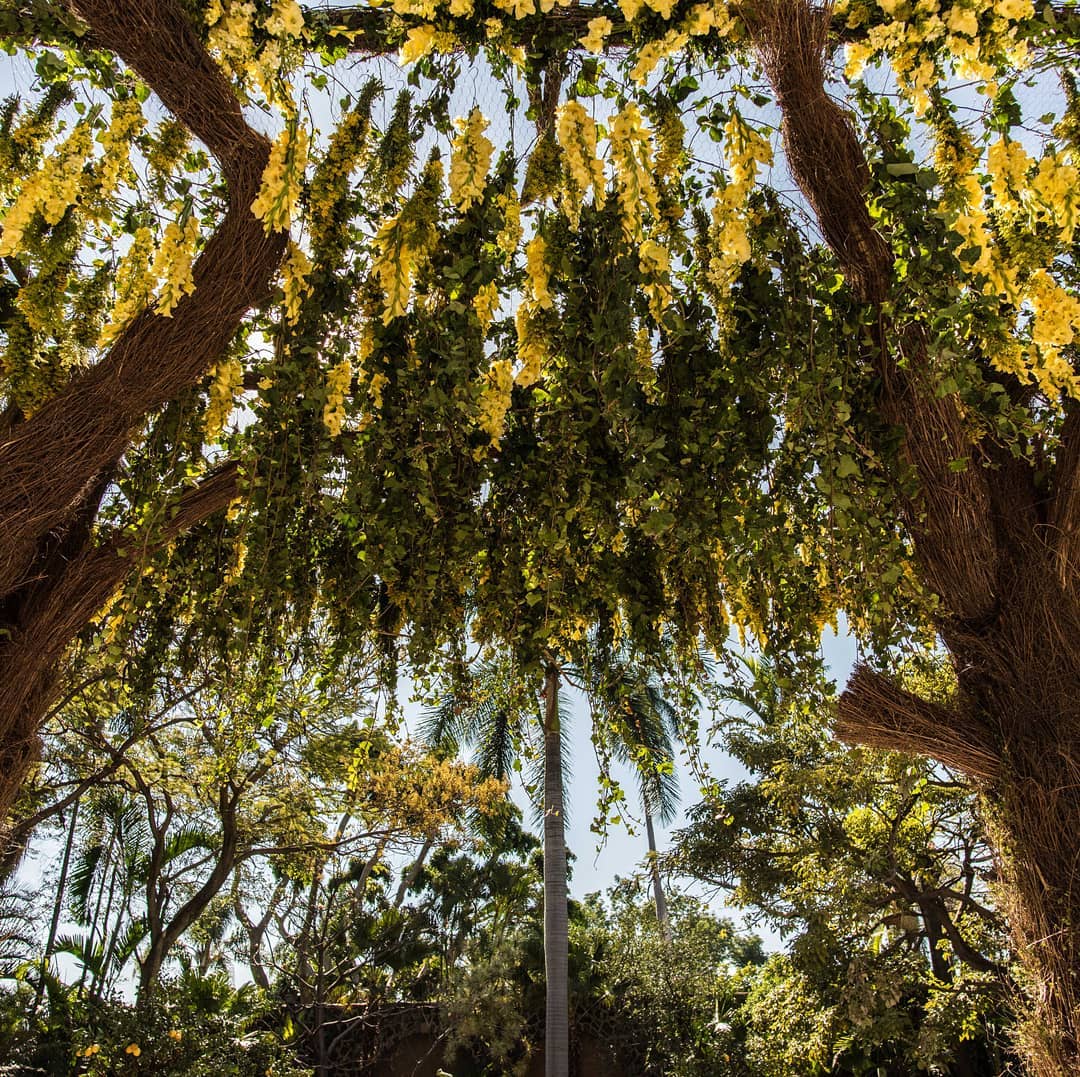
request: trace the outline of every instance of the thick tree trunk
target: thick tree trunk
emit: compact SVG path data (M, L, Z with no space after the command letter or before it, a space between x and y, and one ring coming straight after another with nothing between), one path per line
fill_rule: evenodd
M7 816L37 756L37 733L55 693L56 672L66 648L129 574L140 569L138 556L123 557L123 528L113 538L96 534L93 525L110 476L149 414L199 382L236 333L246 312L268 295L271 279L284 251L285 234L268 235L250 209L269 155L269 140L248 126L231 84L206 51L179 0L72 0L65 6L87 24L86 44L119 55L158 95L165 106L217 157L228 191L228 210L193 267L195 288L166 319L149 309L136 317L101 360L80 373L32 417L0 429L0 709L0 820ZM228 502L207 506L198 487L185 499L190 502L161 528L173 538ZM138 536L133 548L146 553L171 540L163 535ZM209 492L220 493L223 484L209 480Z
M878 312L878 332L864 356L879 378L881 415L903 432L902 462L919 477L919 492L904 508L923 582L941 599L937 628L952 657L961 690L951 707L921 700L865 668L856 671L839 703L837 733L846 740L927 755L970 775L983 791L1000 871L999 898L1008 916L1017 954L1028 970L1030 1014L1018 1043L1037 1077L1065 1077L1080 1072L1080 590L1077 579L1080 551L1080 408L1072 403L1054 456L1037 479L1034 464L965 424L955 394L938 395L927 383L928 351L924 331L916 319L906 320L903 302L887 307L895 281L892 251L866 210L865 193L872 177L847 114L826 91L825 62L831 45L828 10L802 0L761 0L747 11L747 24L781 108L787 161L856 297ZM949 465L960 458L976 464L958 472Z
M544 940L546 988L545 1077L568 1077L569 1069L568 934L567 860L566 856L561 732L558 699L559 673L553 666L546 671L544 690L544 839L543 860L544 882Z

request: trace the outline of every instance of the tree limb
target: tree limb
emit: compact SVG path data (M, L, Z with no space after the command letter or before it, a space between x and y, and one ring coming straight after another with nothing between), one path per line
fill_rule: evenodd
M957 707L949 708L926 700L899 687L887 678L864 665L858 665L838 702L834 731L840 740L873 748L906 752L930 757L981 782L991 783L998 777L1000 758L985 726Z

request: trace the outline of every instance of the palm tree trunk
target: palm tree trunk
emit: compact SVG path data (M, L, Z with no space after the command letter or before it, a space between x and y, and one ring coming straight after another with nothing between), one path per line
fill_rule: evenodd
M559 672L554 666L549 666L545 674L544 745L545 756L544 779L544 939L546 990L545 1077L569 1077L568 981L568 930L567 867L563 800L561 735L558 705Z
M67 837L65 844L49 930L41 962L41 973L36 989L32 1011L32 1015L36 1013L41 1004L46 986L46 976L53 947L55 944L65 896L71 856L75 839L80 800L76 799L72 805Z
M657 862L657 851L654 828L651 812L646 804L644 809L648 846L649 851L648 858L654 894L654 900L657 919L663 939L669 945L672 941L672 935L667 905Z

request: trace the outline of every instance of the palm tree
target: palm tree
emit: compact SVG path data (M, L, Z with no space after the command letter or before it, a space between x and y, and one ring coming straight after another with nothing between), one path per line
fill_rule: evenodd
M636 765L650 840L650 858L659 921L667 933L667 913L656 860L653 815L670 822L677 800L677 788L672 771L672 737L678 725L675 709L664 699L657 679L625 656L615 661L595 647L584 669L551 661L545 669L539 709L536 698L516 684L511 671L496 662L480 664L467 684L448 694L425 717L421 734L428 743L455 752L468 743L474 746L473 761L486 776L508 779L515 759L526 739L530 722L542 730L542 779L531 783L542 790L544 894L544 941L546 986L545 1077L569 1077L568 917L565 791L567 772L560 682L570 673L593 701L594 714L601 707L609 718L601 727L615 731L610 743L615 756Z
M662 683L655 670L624 653L608 657L593 669L588 681L588 692L594 711L598 704L605 710L606 727L615 731L609 742L616 758L633 767L637 780L648 845L648 861L657 920L664 939L670 943L671 932L666 900L660 874L654 824L656 818L665 826L674 820L679 800L678 782L674 772L674 745L680 734L680 713L667 697Z

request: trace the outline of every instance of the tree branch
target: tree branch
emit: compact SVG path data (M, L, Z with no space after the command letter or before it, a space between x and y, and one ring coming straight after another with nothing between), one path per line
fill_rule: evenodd
M284 251L285 234L268 235L250 209L269 155L269 142L245 123L240 104L223 73L208 56L177 0L80 0L71 8L89 24L88 39L96 46L112 50L140 74L181 121L208 145L220 162L228 187L228 211L193 267L195 292L184 297L167 319L148 309L136 317L102 360L78 376L28 420L12 428L0 445L0 597L33 579L32 563L41 537L64 523L74 504L93 477L115 465L146 415L198 382L234 336L245 313L268 293L271 278Z
M1000 758L985 726L958 708L948 708L926 700L897 686L887 678L861 664L855 670L838 702L834 731L840 740L873 748L898 751L927 756L984 783L993 782L999 774Z

